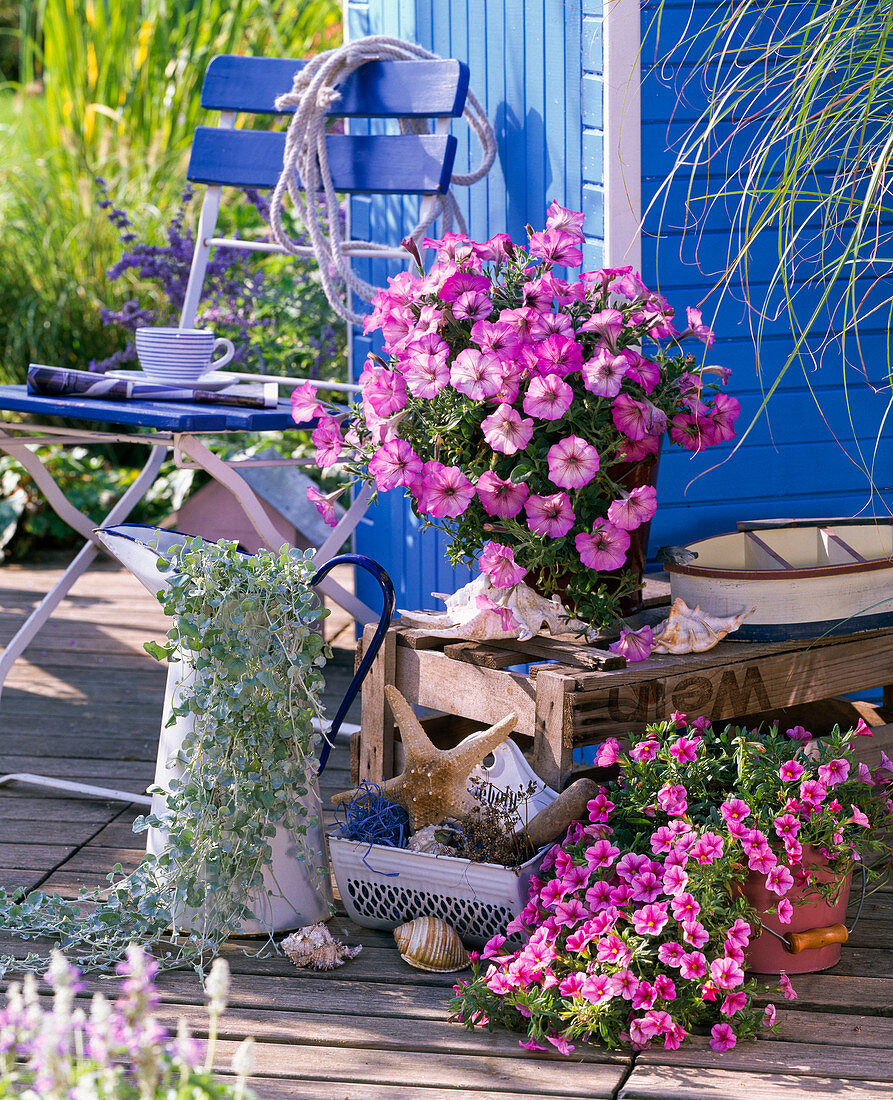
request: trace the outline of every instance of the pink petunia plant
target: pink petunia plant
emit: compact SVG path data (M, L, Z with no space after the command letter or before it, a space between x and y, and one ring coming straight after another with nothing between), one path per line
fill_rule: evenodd
M638 576L626 566L631 531L644 536L658 503L651 481L663 436L693 451L731 439L739 404L722 391L729 371L699 361L714 335L698 311L689 307L677 325L673 308L629 267L571 273L582 261L583 215L551 203L543 232L531 231L525 248L501 234L481 243L457 233L421 244L435 251L431 266L395 275L375 299L363 331L382 334L382 351L370 355L359 379L361 394L349 411L326 403L311 384L297 390L293 399L296 421L319 420L313 437L321 467L340 467L383 492L396 489L407 494L421 523L446 531L451 561L472 563L492 540L510 547L527 580L547 596L559 592L569 614L596 627L615 620L621 598L637 590Z
M533 1050L560 1035L569 1046L587 1041L642 1050L655 1045L675 1050L692 1034L705 1035L712 1050L722 1053L776 1025L776 1007L761 1004L766 988L747 974L749 945L760 934L762 914L748 901L747 876L759 876L774 899L780 927L790 924L797 903L832 894L855 864L864 863L869 885L885 874L872 857L885 851L885 836L893 822L893 766L883 762L863 776L853 763L856 732L836 729L828 737L792 740L779 730L716 729L708 719L678 716L631 735L625 753L613 742L607 757L619 765L619 775L588 803L588 823L573 822L563 841L545 852L540 872L530 880L528 903L474 965L473 974L454 986L453 1016L467 1026L501 1026L524 1033L521 1045ZM814 875L807 851L823 854L837 882ZM781 1000L797 997L789 978L781 974L775 991ZM790 794L803 784L814 784L812 804Z

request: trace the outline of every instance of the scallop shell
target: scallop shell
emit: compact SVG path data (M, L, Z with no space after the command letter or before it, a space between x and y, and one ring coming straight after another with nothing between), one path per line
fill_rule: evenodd
M345 960L355 958L362 950L361 946L350 948L335 940L325 925L319 923L311 926L306 926L292 933L282 941L281 946L289 958L297 967L321 970L329 970L342 966Z
M427 916L418 918L396 928L393 933L401 957L410 965L418 969L435 972L452 972L464 969L469 963L468 954L455 930L448 924L436 917Z
M438 825L428 825L416 831L408 840L406 846L407 850L435 855L446 855L455 856L456 852L447 845L438 840L436 834L442 827Z
M738 629L743 621L757 610L752 607L737 614L723 617L710 615L697 606L692 610L680 597L673 601L668 618L653 629L654 644L652 652L656 654L665 653L680 654L694 652L705 652L711 649L728 634Z

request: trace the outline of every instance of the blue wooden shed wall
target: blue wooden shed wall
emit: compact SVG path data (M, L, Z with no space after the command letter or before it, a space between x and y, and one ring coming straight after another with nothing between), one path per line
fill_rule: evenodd
M500 154L490 177L461 198L474 239L505 231L522 241L524 224L542 226L545 208L552 199L587 213L584 268L598 267L603 261L604 195L602 0L348 0L349 35L393 34L470 64L472 88L484 104L496 131ZM696 455L665 446L658 483L659 510L652 525L650 549L733 528L737 519L775 516L852 515L864 508L885 511L883 499L871 500L864 465L872 463L880 494L890 494L893 445L881 432L886 402L863 386L843 392L840 352L827 351L819 369L791 370L737 453L727 446ZM742 402L742 427L756 414L763 399L752 332L755 319L739 286L721 298L712 290L730 245L731 215L725 205L695 202L686 210L688 180L681 178L645 218L641 269L646 284L660 288L684 320L686 305L699 306L718 332L707 360L734 368L729 390ZM667 48L709 21L716 0L667 0L656 39L653 0L642 0L642 203L646 208L674 163L677 136L702 106L700 87L681 51ZM430 591L451 591L468 577L445 566L440 541L419 531L398 493L389 493L359 533L360 548L383 562L396 579L401 606L432 606ZM792 348L791 327L783 303L773 302L760 351L762 378L772 380ZM354 210L355 227L380 239L396 240L412 225L411 212L379 202ZM887 334L882 313L874 329L866 330L860 353L870 381L883 384ZM770 233L755 242L750 300L760 302L775 255ZM463 122L453 127L460 139L458 168L476 162L477 152ZM715 163L695 179L695 196L713 194L722 166ZM812 346L841 319L830 315L817 326ZM746 146L732 145L728 172L741 165ZM358 337L354 360L360 365L371 345ZM386 272L375 269L372 281L383 284Z

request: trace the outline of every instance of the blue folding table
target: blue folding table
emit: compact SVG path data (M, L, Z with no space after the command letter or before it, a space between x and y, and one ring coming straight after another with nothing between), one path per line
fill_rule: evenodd
M57 515L86 539L85 545L8 644L0 658L0 691L12 666L100 550L92 532L96 527L123 523L154 482L169 451L180 468L201 468L234 495L266 546L277 550L283 541L252 488L238 472L239 466L273 465L277 460L253 459L228 462L213 453L199 437L203 434L279 431L294 428L289 401L281 401L274 409L252 409L171 402L135 401L107 401L72 397L50 398L30 395L24 385L1 385L0 394L0 449L15 458L27 470ZM150 454L139 475L99 525L70 502L32 448L50 444L87 446L120 441L149 447ZM321 565L334 555L353 530L368 506L368 493L359 493L325 542L316 549L315 560ZM379 616L328 576L318 587L363 623L377 620ZM46 419L59 417L78 422L75 428L46 425ZM12 412L27 414L31 422L12 421L2 414ZM115 426L98 430L83 425Z

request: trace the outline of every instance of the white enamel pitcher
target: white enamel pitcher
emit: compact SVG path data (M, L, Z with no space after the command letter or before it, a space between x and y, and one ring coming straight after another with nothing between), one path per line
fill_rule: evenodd
M308 832L301 847L318 858L314 867L299 859L298 843L286 827L280 825L271 841L272 861L263 871L264 888L248 898L248 906L258 920L245 920L238 931L248 935L284 931L327 919L331 913L332 892L318 781L306 783L309 814L317 818L317 825ZM162 598L176 569L160 572L156 563L191 536L177 531L135 524L123 524L95 531L95 536L105 549L131 571L151 593ZM154 782L157 787L168 792L171 781L182 777L183 768L168 763L175 757L185 737L195 728L193 716L177 716L171 724L172 711L196 672L190 660L173 659L169 663ZM385 603L373 643L364 657L323 742L318 771L324 770L334 738L383 640L394 613L394 591L389 577L378 564L360 555L341 555L324 564L309 583L316 584L338 563L358 565L374 575L382 588ZM168 829L155 827L148 830L147 853L159 856L168 846ZM167 807L165 794L153 794L151 813L163 821ZM188 914L174 915L178 923L191 923Z

